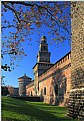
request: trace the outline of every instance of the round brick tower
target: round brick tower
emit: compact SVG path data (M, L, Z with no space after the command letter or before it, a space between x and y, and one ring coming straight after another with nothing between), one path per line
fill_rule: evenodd
M78 118L82 121L84 121L84 20L83 22L84 18L84 2L82 1L74 1L73 3L72 1L71 8L72 20L71 24L72 30L72 34L71 39L72 37L72 42L71 59L71 87L69 99L68 106L68 115L74 118Z
M27 76L26 75L25 73L23 77L19 77L18 79L19 85L19 95L21 96L25 96L26 94L26 84L27 86L30 82L31 84L31 78L30 78Z

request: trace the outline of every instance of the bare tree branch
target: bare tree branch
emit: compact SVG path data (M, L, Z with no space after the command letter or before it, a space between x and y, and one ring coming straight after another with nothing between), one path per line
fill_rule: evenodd
M3 5L7 8L11 10L13 12L14 12L15 15L19 23L22 21L18 18L18 16L17 11L8 5L4 2L3 1Z

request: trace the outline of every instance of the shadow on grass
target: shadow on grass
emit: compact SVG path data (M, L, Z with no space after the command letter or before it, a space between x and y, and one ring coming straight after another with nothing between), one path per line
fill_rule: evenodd
M2 103L2 110L9 111L13 114L14 113L18 114L17 115L17 117L15 117L11 115L9 120L9 118L6 118L7 120L2 119L2 121L72 121L70 118L69 120L66 116L64 117L59 116L62 115L63 112L63 108L59 107L59 111L62 111L58 113L55 109L57 108L49 105L48 104L46 108L46 103L44 106L39 104L40 103L36 103L40 105L36 105L33 103L25 101L21 101L17 99L11 99L11 98L7 100L3 100ZM24 119L23 116L29 117L25 119ZM21 119L18 118L19 115L21 115ZM2 116L3 118L3 114L2 112ZM60 110L61 108L62 110Z

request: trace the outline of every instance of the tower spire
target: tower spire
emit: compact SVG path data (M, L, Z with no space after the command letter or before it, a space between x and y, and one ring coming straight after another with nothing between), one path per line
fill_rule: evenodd
M41 40L41 44L42 42L45 43L46 43L47 38L45 37L47 36L42 36Z

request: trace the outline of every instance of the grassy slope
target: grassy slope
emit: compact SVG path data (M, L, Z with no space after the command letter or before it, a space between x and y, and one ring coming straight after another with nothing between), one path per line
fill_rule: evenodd
M2 100L2 118L3 120L1 121L77 121L79 120L75 120L69 119L66 115L66 111L67 111L65 107L62 107L52 106L48 104L45 104L40 102L36 102L22 101L17 99L13 99L8 97L3 97ZM6 119L8 120L5 120Z

